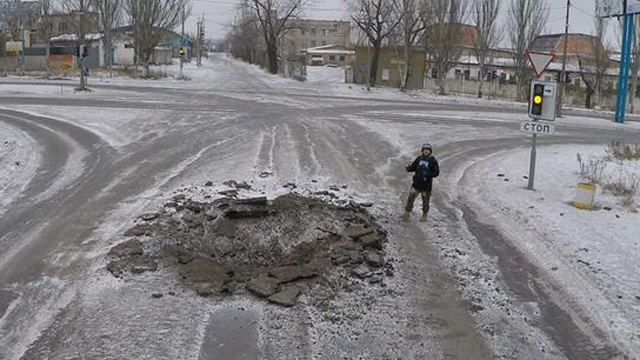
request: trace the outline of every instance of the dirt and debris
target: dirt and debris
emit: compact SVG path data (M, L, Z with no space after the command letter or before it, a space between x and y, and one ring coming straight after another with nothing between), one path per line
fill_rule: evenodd
M312 296L316 292L335 293L342 290L339 281L333 281L332 277L340 278L349 277L355 280L384 286L384 276L393 276L393 266L385 261L384 245L388 235L368 213L364 206L351 202L339 205L316 198L290 193L271 200L264 196L237 198L237 191L231 194L227 191L224 196L207 202L194 201L183 194L175 196L157 212L143 215L137 219L135 225L123 233L127 240L111 248L108 254L110 261L106 268L115 276L123 278L136 274L155 271L159 268L176 274L184 286L204 297L247 293L285 307L294 306L302 294ZM223 185L248 190L248 184L232 181Z

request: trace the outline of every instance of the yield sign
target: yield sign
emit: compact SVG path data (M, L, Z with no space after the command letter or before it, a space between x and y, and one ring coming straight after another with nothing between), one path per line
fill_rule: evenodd
M555 54L551 53L533 52L527 51L527 55L533 67L534 71L539 78L545 70L549 65L555 58Z

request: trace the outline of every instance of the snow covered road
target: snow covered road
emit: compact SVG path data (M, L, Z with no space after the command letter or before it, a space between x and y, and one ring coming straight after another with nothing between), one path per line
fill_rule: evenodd
M227 309L246 309L257 323L256 359L322 359L353 358L380 359L392 356L410 359L613 359L634 356L633 339L613 339L614 331L595 320L606 313L594 313L558 289L563 283L541 271L533 256L517 246L517 231L503 233L492 224L483 222L486 203L466 199L474 191L475 170L501 154L524 149L529 142L518 130L519 108L494 109L475 104L422 103L393 97L371 100L342 91L336 95L325 88L331 83L303 84L260 74L257 70L223 58L210 60L200 78L184 86L179 82L150 84L113 81L104 95L79 98L35 96L0 97L0 106L25 112L0 110L0 124L20 132L22 143L37 170L25 172L20 200L4 206L0 224L0 359L132 358L141 359L206 359L211 342L206 328ZM176 189L209 181L220 182L231 179L245 180L271 194L290 181L311 186L348 185L349 192L376 203L374 213L384 221L390 232L389 254L401 260L394 285L403 292L397 297L380 297L369 312L344 326L319 319L312 309L302 305L286 312L243 299L219 303L184 292L157 301L149 295L168 280L161 275L144 275L145 283L115 281L104 269L104 254L134 217L159 205ZM403 168L423 142L432 142L444 173L436 182L434 218L427 226L399 223L396 218L410 181ZM603 120L590 120L585 124L576 118L556 135L542 139L542 147L555 144L603 144L613 140L638 141L635 126L611 127ZM346 299L340 305L357 308Z

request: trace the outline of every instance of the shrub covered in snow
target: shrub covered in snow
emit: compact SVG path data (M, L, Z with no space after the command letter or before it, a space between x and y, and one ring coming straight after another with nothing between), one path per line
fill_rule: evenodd
M584 160L579 152L577 155L577 159L580 168L579 173L582 178L587 181L594 184L600 184L602 180L604 172L607 166L607 162L603 159L592 159Z
M608 192L617 197L621 198L621 204L626 207L630 208L634 206L636 198L640 191L640 144L626 144L614 142L606 146L605 151L605 155L601 158L596 158L584 159L580 153L577 154L577 159L579 166L579 176L585 181L601 186L604 191Z

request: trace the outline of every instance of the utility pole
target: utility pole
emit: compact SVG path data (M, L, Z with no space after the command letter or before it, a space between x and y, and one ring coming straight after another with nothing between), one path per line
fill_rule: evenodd
M201 52L200 48L201 44L200 39L200 20L198 20L197 23L197 36L198 52L197 63L196 61L197 66L200 66L200 58Z
M184 45L184 38L185 24L186 10L185 5L183 5L182 14L182 19L180 45L180 49L183 49ZM184 57L180 56L180 71L179 78L182 79L183 77L183 73ZM186 57L186 52L185 55Z
M615 122L620 123L624 123L627 103L629 69L629 65L631 54L631 49L633 40L634 24L634 14L627 12L627 0L623 0L623 7L624 25L622 44L621 62L619 75L617 100L615 118Z
M565 27L564 44L563 54L562 69L560 79L559 97L558 99L556 112L558 117L562 117L563 99L565 90L566 82L566 72L567 52L568 42L570 9L571 5L571 0L567 0L566 13Z
M80 85L79 90L82 91L86 90L85 65L84 53L86 46L86 38L84 26L84 17L86 9L85 8L86 4L85 3L86 0L80 0L79 3L80 8L79 13L78 42L78 53L80 69Z
M203 65L201 60L202 56L202 51L204 44L205 29L204 22L204 13L203 13L201 18L198 23L198 34L197 32L198 40L198 54L197 65L199 66Z

